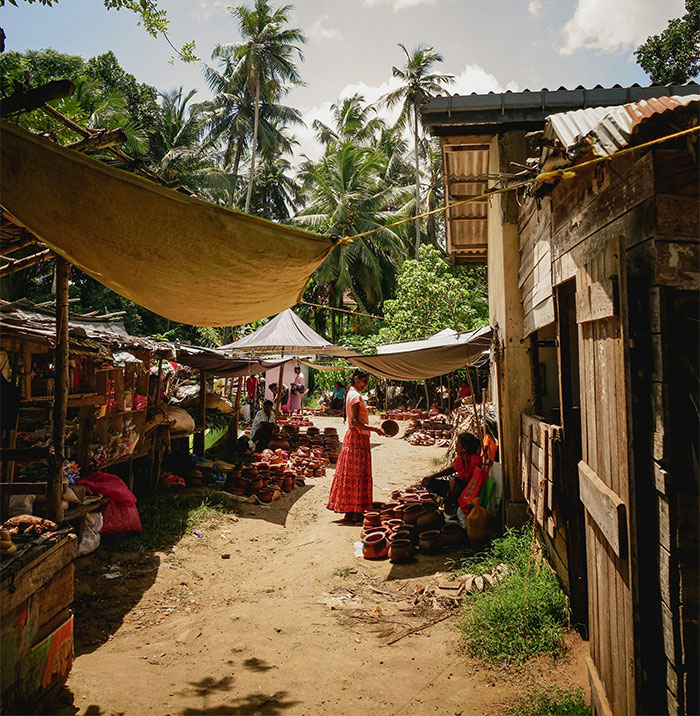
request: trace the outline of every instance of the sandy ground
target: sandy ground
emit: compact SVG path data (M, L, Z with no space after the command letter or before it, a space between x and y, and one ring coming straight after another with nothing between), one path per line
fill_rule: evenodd
M108 554L104 549L77 562L76 658L66 692L62 714L236 714L429 715L499 714L523 689L523 684L532 677L559 684L585 686L585 644L572 635L567 658L554 665L547 659L517 674L485 669L461 653L455 615L390 644L386 643L442 614L430 607L411 607L413 586L445 568L445 556L420 557L409 566L355 559L352 544L359 539L360 527L339 526L325 506L332 475L331 469L324 478L317 478L268 507L245 505L240 516L202 524L203 539L189 533L169 550L152 554ZM411 446L403 440L373 437L375 499L387 499L392 489L408 485L435 468L445 449ZM335 418L316 419L317 426L336 425L342 434L342 420ZM119 570L124 576L109 580L103 575Z

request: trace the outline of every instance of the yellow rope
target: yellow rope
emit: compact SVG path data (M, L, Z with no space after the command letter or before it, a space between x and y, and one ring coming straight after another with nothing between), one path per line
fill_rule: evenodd
M575 177L577 171L583 168L616 158L625 154L642 150L680 137L689 135L700 131L700 125L631 147L624 148L612 155L594 158L573 166L542 173L533 178L516 183L509 186L491 190L484 193L419 214L409 218L402 219L386 225L341 239L343 244L349 243L353 240L410 222L416 219L424 218L456 207L522 188L535 183L555 179L569 179Z
M302 300L299 304L348 314L355 316L362 316L385 321L388 320L386 317L355 311L333 307L328 305L315 303ZM406 321L402 321L398 319L393 319L394 321L402 324L416 327L431 331L435 330L435 326L427 326L420 324Z

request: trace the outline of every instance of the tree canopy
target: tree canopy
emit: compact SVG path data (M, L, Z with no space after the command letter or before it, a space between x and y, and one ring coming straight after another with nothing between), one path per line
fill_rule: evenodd
M682 84L695 77L700 73L700 0L685 0L686 13L683 17L670 20L666 29L657 35L650 36L635 52L637 62L648 75L653 84Z

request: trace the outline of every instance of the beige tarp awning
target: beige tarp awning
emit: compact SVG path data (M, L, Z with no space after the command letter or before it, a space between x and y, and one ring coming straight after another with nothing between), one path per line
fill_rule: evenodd
M372 373L392 380L403 381L423 380L451 372L465 366L489 348L492 336L492 329L488 326L465 333L443 332L423 341L395 345L395 349L391 351L391 345L381 346L382 352L372 356L355 355L347 358L349 362Z
M111 167L3 122L0 140L0 200L6 211L47 245L90 276L125 297L171 320L202 326L239 325L270 316L298 303L311 275L333 248L332 240L213 205L160 186L134 175Z

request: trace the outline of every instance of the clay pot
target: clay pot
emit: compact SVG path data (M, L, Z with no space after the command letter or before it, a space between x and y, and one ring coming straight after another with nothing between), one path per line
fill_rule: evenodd
M285 492L289 492L293 489L294 485L294 479L290 477L285 476L283 480L282 487L282 488Z
M375 527L365 527L361 530L360 539L362 540L366 536L373 533L379 533L384 535L388 539L390 534L390 530L388 528L380 526L379 527L373 526Z
M427 493L422 493L419 495L419 499L423 501L429 502L433 500L430 494L426 492Z
M380 533L371 533L366 535L362 542L363 546L363 557L366 559L381 559L387 556L388 550L388 544L386 536Z
M418 538L419 549L426 554L431 554L440 551L441 547L441 534L439 530L425 530L427 531L420 532Z
M379 513L374 511L369 511L364 514L364 518L363 525L366 527L376 526L380 526L381 522Z
M381 428L389 437L393 437L397 435L399 431L399 425L394 420L388 419L381 422Z
M398 563L410 561L413 557L414 551L413 545L411 541L407 539L394 539L389 543L388 554L389 558L392 563Z
M464 541L466 534L465 530L458 523L452 522L446 522L441 529L441 540L444 547L456 547L461 545Z
M325 473L325 469L321 468L318 468L314 470L314 477L323 477Z
M436 508L434 509L425 510L420 514L419 514L416 520L416 525L420 531L440 529L444 523L444 515Z
M265 503L269 503L272 502L274 494L274 490L267 488L263 488L257 492L257 495L260 500Z
M391 519L386 522L386 525L392 532L398 528L404 525L404 521L397 519Z
M382 523L386 522L386 521L394 518L393 509L393 508L389 509L385 508L380 513L380 520Z
M410 539L413 544L417 544L418 533L416 529L408 525L404 525L398 528L394 531L392 536L396 538Z
M404 508L404 521L408 524L415 525L418 517L423 511L423 506L419 502L414 504L407 504Z
M385 509L385 503L383 502L373 502L372 505L372 509L375 511L380 512Z
M263 487L263 483L262 479L258 477L250 481L249 485L250 487L253 491L257 491Z
M393 508L394 518L403 521L404 517L404 508L402 504L401 506Z

